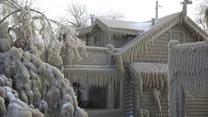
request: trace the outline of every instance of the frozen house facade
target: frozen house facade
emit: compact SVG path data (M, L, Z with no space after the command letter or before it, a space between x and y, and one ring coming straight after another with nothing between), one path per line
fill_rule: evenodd
M78 37L85 41L87 46L91 46L106 47L107 44L111 44L115 46L115 47L119 47L129 40L133 39L135 37L145 31L150 27L152 22L151 21L143 22L134 22L115 20L105 19L97 18L91 26L86 27L77 29L78 35Z
M91 26L80 29L78 29L80 38L86 41L87 45L87 55L80 50L81 56L83 59L79 60L75 59L70 59L69 55L65 55L63 58L64 66L64 73L65 75L73 85L76 92L79 105L84 108L88 113L89 117L127 117L132 115L135 117L168 117L168 84L169 80L168 75L168 42L174 39L181 43L191 43L205 40L207 34L196 24L188 17L184 20L182 17L182 12L178 12L158 19L147 22L139 23L123 21L96 19L95 21Z

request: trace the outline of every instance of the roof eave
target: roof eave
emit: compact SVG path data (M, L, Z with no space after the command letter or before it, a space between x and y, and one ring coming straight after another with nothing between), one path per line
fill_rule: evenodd
M136 35L142 32L144 32L144 30L130 29L116 28L109 28L109 32L113 33L117 33L124 34Z
M202 28L198 26L192 19L188 17L187 19L188 20L184 22L185 27L189 29L192 33L192 34L198 38L198 41L205 41L207 39L208 35L205 31L201 29Z

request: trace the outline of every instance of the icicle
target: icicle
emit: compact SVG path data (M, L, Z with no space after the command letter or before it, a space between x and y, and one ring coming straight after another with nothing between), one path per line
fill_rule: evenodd
M157 106L161 115L162 115L162 111L160 99L161 99L161 91L155 88L153 90L153 96L156 101Z
M120 81L121 77L121 75L118 69L114 68L101 68L97 69L92 67L93 68L65 68L64 74L69 77L66 78L68 78L70 82L80 82L88 83L90 85L100 86L103 87L112 82L116 83L116 84Z

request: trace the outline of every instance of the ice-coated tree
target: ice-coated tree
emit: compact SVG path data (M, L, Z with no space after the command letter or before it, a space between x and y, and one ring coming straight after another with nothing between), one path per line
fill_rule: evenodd
M63 64L60 54L61 49L65 48L68 52L69 57L79 57L78 48L84 48L85 44L80 39L76 38L74 31L56 21L49 19L42 13L37 10L31 8L29 3L20 4L19 0L0 0L0 104L0 116L3 117L69 117L87 117L87 113L82 109L79 108L77 102L75 94L68 80L58 68ZM44 63L39 57L47 52L48 56ZM60 28L58 32L54 30L53 25L55 25ZM53 62L53 66L49 64Z
M206 23L205 18L205 11L208 7L208 0L198 0L198 3L196 9L196 21L195 19L196 23L197 23L202 27L205 32L206 30L206 26L205 21Z

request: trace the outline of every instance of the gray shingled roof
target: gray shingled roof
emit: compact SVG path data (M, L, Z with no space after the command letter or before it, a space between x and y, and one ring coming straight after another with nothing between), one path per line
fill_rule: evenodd
M133 34L138 35L136 34L141 33L147 30L151 27L151 23L150 21L144 22L133 22L127 21L115 20L105 19L97 18L94 23L90 26L82 28L77 29L77 30L79 33L79 35L81 35L91 32L93 28L97 25L103 30L106 32L122 33L125 34Z
M126 21L116 20L102 19L98 19L101 21L105 24L110 28L122 29L137 30L145 31L148 30L151 25L151 22L150 21L144 22L136 22Z

